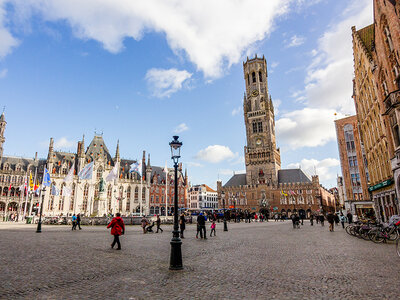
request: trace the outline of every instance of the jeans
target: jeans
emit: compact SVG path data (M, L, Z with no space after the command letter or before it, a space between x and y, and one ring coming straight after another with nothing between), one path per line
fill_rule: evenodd
M203 233L204 235L205 240L207 238L206 235L206 226L204 225L200 225L200 238L203 238Z

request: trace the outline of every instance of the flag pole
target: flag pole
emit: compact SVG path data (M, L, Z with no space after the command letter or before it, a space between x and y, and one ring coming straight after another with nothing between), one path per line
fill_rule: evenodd
M33 214L32 213L33 204L32 201L33 203L32 196L33 198L32 192L31 190L31 195L32 195L30 203L30 208L29 215ZM35 171L34 180L33 186L35 185L37 174L37 167L35 167Z
M165 175L166 189L165 194L166 208L165 215L167 218L168 214L168 196L167 198L168 192L167 194L168 186L168 181L167 174L168 176L167 168L165 169L166 173L165 171L166 174Z
M26 174L24 188L24 192L26 192L25 199L25 203L24 210L23 219L25 219L26 215L26 210L28 197L27 182L27 172Z
M140 203L140 215L143 216L143 206L142 202L143 200L143 196L142 189L143 189L142 185L142 181L143 177L142 179L143 176L141 176L141 179L140 192L141 193L140 200L141 198Z

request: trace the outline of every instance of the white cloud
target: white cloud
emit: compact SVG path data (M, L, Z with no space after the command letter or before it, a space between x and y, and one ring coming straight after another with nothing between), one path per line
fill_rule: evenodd
M372 5L373 1L367 0L361 0L359 1L354 1L347 7L342 16L335 18L335 22L339 19L341 21L330 27L322 36L318 42L318 47L312 51L313 60L308 69L308 73L305 82L305 93L309 107L333 108L343 113L354 113L354 104L351 98L352 94L353 62L351 26L355 25L359 29L373 23L373 14Z
M185 164L190 167L203 167L203 165L199 163L195 162L186 162L183 164Z
M336 172L337 168L336 167L340 166L340 160L333 158L327 158L322 160L310 159L302 159L300 163L288 164L288 168L300 168L305 171L309 175L313 175L316 173L319 177L320 181L332 181L332 179L336 178L337 174Z
M230 169L220 169L218 172L218 174L223 175L233 175L234 171Z
M275 61L271 63L271 69L272 69L276 68L279 64L279 62L275 62Z
M8 72L8 69L2 69L4 70L0 70L0 79L5 78Z
M219 145L211 145L206 148L201 150L196 154L195 158L198 159L209 162L213 163L217 163L225 160L229 160L234 158L238 156L238 154L234 154L229 148L230 147Z
M242 106L238 106L238 107L233 109L231 113L233 117L234 116L235 116L239 114L242 110Z
M304 147L310 147L323 146L328 142L336 139L336 135L334 122L335 118L335 111L330 109L319 109L306 108L294 111L283 114L281 118L276 121L276 133L279 141L290 146L293 149ZM342 116L341 114L336 117Z
M174 130L175 133L180 133L188 130L189 128L185 123L181 123L181 124L177 126Z
M272 99L273 104L274 108L274 113L275 117L279 115L280 112L279 109L282 103L283 102L279 99Z
M170 97L174 93L181 89L183 84L185 80L191 78L192 74L184 70L181 71L174 68L168 69L158 69L154 68L149 70L148 70L145 77L149 85L149 88L153 91L153 96L161 98L164 97Z
M285 46L288 48L292 47L296 47L302 45L305 41L306 40L305 37L294 35L293 35L290 40L290 42Z
M156 32L164 34L171 49L179 56L183 56L196 65L198 70L202 71L207 78L214 78L222 76L225 69L238 62L246 51L271 33L277 18L288 13L290 7L293 3L293 9L305 7L304 0L218 0L189 1L173 0L121 0L117 1L107 0L52 0L6 0L11 2L16 6L15 11L22 10L30 10L34 16L39 15L45 22L55 22L64 21L71 26L76 37L83 39L92 39L101 43L105 49L115 54L124 48L123 43L125 38L132 38L138 41L148 32ZM251 17L246 13L252 6Z
M9 30L6 27L6 11L5 9L6 1L2 0L0 0L0 59L3 58L10 53L14 47L18 46L19 42L15 37L13 37Z
M63 149L70 148L76 145L76 142L74 141L69 140L65 137L61 137L61 138L55 141L54 144L54 148L57 149Z

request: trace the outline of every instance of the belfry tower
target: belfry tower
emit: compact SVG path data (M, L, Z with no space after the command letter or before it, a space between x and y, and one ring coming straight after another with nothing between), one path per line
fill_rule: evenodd
M1 115L0 120L0 165L3 157L3 145L5 141L5 130L7 122L6 123L5 118L4 111Z
M256 56L252 59L247 58L246 62L243 63L244 77L246 85L246 89L243 106L244 116L246 130L247 144L244 148L246 171L246 178L247 184L276 184L278 181L278 171L281 167L280 152L276 145L275 130L274 109L271 97L268 92L267 71L267 64L264 55L261 59Z

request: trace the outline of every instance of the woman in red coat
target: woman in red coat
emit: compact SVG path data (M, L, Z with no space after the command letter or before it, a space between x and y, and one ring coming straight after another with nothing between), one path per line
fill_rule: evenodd
M112 227L111 228L111 235L114 235L114 240L112 244L111 243L111 247L112 249L117 242L118 247L117 250L121 250L121 246L119 238L119 236L124 234L125 228L125 226L123 220L120 216L120 213L117 213L115 218L112 219L112 220L107 227L108 228Z

